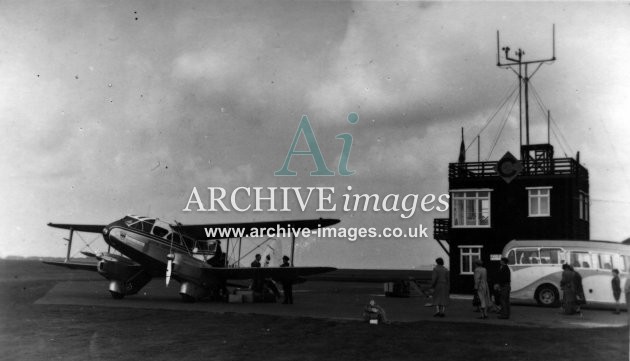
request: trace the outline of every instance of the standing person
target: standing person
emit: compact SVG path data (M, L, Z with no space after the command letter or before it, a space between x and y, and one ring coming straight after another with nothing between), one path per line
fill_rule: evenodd
M573 267L569 265L570 270L574 272L575 291L576 293L576 312L582 317L583 315L581 310L581 306L586 304L586 300L582 282L582 277L580 273L576 271Z
M264 267L268 267L270 266L271 256L268 254L266 257L264 265Z
M261 257L260 253L255 255L255 260L251 262L251 267L256 268L260 268L261 266L261 261L260 263Z
M432 276L433 302L436 307L436 312L433 317L445 317L445 309L448 304L449 300L450 281L449 280L449 270L444 266L444 262L442 258L436 258L436 265L433 270Z
M282 283L283 288L284 298L283 304L293 304L292 291L292 282L289 280L283 280ZM284 255L282 259L283 259L283 263L279 266L282 267L291 267L290 263L289 262L290 258L288 256Z
M565 314L573 314L577 312L576 305L576 286L575 273L568 264L563 264L562 267L563 270L560 285L563 292L562 305Z
M511 281L511 273L509 268L507 264L509 259L503 256L500 261L500 266L498 274L496 280L495 288L498 288L499 290L501 309L498 318L501 319L510 319L510 303Z
M488 319L487 310L491 304L489 289L487 281L487 271L483 265L483 261L479 259L475 261L476 267L474 273L474 278L475 286L474 284L475 293L478 298L479 302L479 307L481 314L480 319Z
M620 303L621 287L619 275L619 270L617 269L613 269L612 271L613 277L611 281L612 290L615 301L615 314L620 314Z
M628 277L624 285L624 291L626 299L627 312L628 316L628 322L630 325L630 277Z
M257 273L253 279L250 287L254 292L261 293L263 292L263 284L264 286L263 278L259 275ZM251 262L250 266L253 268L260 268L261 266L260 259L261 261L261 257L260 253L255 255L255 260Z

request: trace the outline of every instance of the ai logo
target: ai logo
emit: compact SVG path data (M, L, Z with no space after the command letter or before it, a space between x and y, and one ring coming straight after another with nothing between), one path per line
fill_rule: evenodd
M281 169L273 173L277 176L294 176L298 173L289 169L289 164L293 155L311 156L315 164L316 170L310 172L310 176L333 176L336 174L328 168L326 164L307 116L303 115L288 152L283 165ZM353 175L355 171L349 171L347 167L353 139L351 134L344 133L336 135L335 139L342 139L343 145L338 166L338 173L343 176ZM308 146L308 150L295 150L301 134L304 138ZM358 113L348 113L347 120L350 124L356 124L359 119Z
M506 153L497 163L496 167L496 171L501 178L508 184L522 171L523 167L520 161L517 160L510 152L506 152Z

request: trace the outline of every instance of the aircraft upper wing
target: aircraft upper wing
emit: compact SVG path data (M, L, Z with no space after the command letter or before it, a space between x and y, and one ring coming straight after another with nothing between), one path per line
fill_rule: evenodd
M289 229L316 229L320 227L327 227L339 223L340 220L336 219L326 219L320 218L318 219L297 220L289 221L279 221L259 222L237 223L216 224L194 225L181 225L177 226L178 230L195 239L201 240L210 239L215 239L220 238L216 232L214 237L207 237L206 229L242 229L244 237L250 234L253 229L270 228L276 228L288 230ZM238 238L236 235L229 238Z
M107 225L97 225L91 224L93 225L85 224L68 224L52 223L48 223L48 226L65 229L71 229L75 231L84 232L101 233L102 231Z
M271 278L278 281L289 280L296 280L301 277L333 271L337 269L333 267L266 267L262 268L204 268L204 274L218 276L225 279L238 280L260 278Z

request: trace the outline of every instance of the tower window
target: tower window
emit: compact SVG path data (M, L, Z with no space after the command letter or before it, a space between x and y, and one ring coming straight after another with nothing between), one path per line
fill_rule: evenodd
M587 194L582 191L580 191L579 196L579 218L583 220L588 221L589 219L589 198L588 194Z
M453 211L452 216L452 224L454 228L461 227L490 227L490 191L486 190L481 191L452 191L452 198Z
M528 192L528 197L529 217L546 217L550 216L550 195L551 187L530 187L532 188L527 188Z

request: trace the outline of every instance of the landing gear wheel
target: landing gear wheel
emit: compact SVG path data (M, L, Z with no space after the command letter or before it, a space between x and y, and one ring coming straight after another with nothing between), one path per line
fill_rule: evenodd
M113 299L123 299L125 295L122 293L117 292L113 291L110 291L110 293Z
M543 285L539 286L535 293L535 299L538 305L545 307L556 307L559 303L559 293L556 287L552 285L548 284Z

